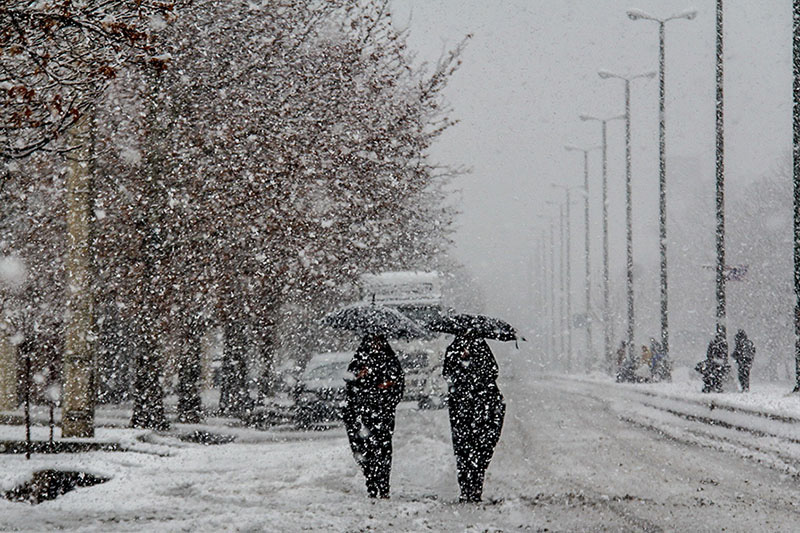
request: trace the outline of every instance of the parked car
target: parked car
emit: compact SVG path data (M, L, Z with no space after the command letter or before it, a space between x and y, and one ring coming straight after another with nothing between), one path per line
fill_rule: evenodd
M315 423L335 421L341 418L341 409L345 396L345 380L348 365L355 352L346 352L330 352L314 354L310 359L295 388L294 393L298 424L307 426Z

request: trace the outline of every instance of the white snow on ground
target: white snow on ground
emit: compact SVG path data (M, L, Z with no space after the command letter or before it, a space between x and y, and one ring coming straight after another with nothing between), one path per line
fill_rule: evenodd
M755 384L751 393L700 394L695 382L620 386L606 377L551 377L539 380L506 379L502 385L509 407L503 434L486 479L485 504L469 505L456 504L458 493L446 411L419 411L403 403L398 413L391 500L369 501L342 428L325 431L262 431L230 426L225 419L212 419L202 426L176 426L167 435L114 427L98 427L96 440L121 442L133 451L32 456L0 454L0 489L7 491L43 468L74 469L112 478L106 483L77 490L36 506L0 500L0 531L281 531L792 531L800 521L797 473L800 468L800 397L786 397L787 388ZM185 443L173 435L197 429L236 436L236 443L212 446ZM21 438L25 431L18 426L1 426L0 439ZM99 418L124 422L125 410L101 412ZM34 439L47 439L47 427L35 427ZM782 415L773 419L756 413Z

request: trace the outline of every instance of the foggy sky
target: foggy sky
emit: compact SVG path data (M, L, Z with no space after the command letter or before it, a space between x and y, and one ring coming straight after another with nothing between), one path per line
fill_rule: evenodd
M480 282L487 296L488 311L522 323L529 320L534 291L529 288L531 257L558 210L545 201L563 202L564 191L551 188L550 182L582 187L583 155L563 150L565 143L588 147L600 144L600 124L578 120L580 114L611 117L624 112L623 85L620 80L602 80L596 75L599 68L626 75L658 69L658 35L656 22L628 20L626 9L637 8L661 18L695 8L699 15L693 20L672 20L666 27L666 131L668 214L682 202L681 190L670 190L671 162L681 159L695 162L696 180L704 184L709 198L713 198L715 174L715 1L707 0L689 2L638 0L392 0L396 25L410 28L410 45L422 60L434 61L446 50L452 48L467 34L473 35L446 95L460 123L440 138L432 153L442 163L471 167L472 173L457 180L456 196L464 213L459 217L455 251ZM791 152L791 2L787 0L728 0L725 10L725 112L726 188L729 193L774 169ZM644 270L658 270L658 82L656 78L632 82L634 262ZM624 278L624 125L620 120L609 124L609 193L611 277ZM600 151L590 155L590 202L593 284L599 285L601 261ZM579 194L573 194L572 241L574 310L580 311L583 294L583 203ZM658 331L657 289L652 297L636 303L650 319L649 331Z

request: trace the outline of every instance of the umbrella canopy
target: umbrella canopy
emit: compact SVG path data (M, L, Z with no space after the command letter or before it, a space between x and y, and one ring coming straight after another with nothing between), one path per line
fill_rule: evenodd
M372 303L374 304L357 304L340 309L327 315L321 320L322 324L334 328L350 330L360 335L383 335L390 338L418 338L426 336L427 332L410 319L395 309Z
M503 320L482 315L460 314L439 317L425 325L429 330L457 335L470 334L477 337L502 341L514 341L518 339L516 331L512 326Z

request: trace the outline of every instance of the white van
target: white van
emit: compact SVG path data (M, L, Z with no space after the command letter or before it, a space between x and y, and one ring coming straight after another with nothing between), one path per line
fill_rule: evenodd
M393 271L374 274L365 274L360 277L359 284L361 299L366 302L372 302L394 308L421 325L443 314L441 279L439 272ZM395 340L391 341L405 372L405 400L417 402L420 408L444 407L448 388L441 374L442 360L448 341L440 334L432 332L431 337L407 341Z

